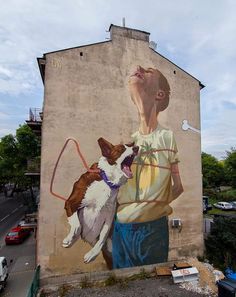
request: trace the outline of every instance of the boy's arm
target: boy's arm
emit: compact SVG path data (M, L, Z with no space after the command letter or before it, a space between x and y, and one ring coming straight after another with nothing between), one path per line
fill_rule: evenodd
M181 193L183 193L183 188L180 176L179 174L178 163L175 163L171 164L171 175L173 183L172 188L172 196L173 200L180 196Z

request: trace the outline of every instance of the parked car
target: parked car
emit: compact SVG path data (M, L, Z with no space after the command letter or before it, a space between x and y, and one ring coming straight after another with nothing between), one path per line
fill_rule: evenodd
M219 202L214 204L213 203L214 207L224 210L232 210L233 208L233 207L230 203L226 202Z
M203 213L207 213L207 211L212 209L212 206L213 205L209 204L209 197L207 196L202 196L203 202Z
M235 201L231 202L231 203L233 210L236 210L236 201Z
M28 229L24 229L18 226L19 227L12 228L10 232L6 235L5 240L6 245L10 244L21 243L30 235L30 230Z
M37 227L37 213L34 213L30 214L26 214L23 219L19 222L18 227L21 227L23 229L29 229L30 231L34 231Z
M0 256L0 292L3 291L6 285L7 280L8 276L8 268L7 261L5 257Z

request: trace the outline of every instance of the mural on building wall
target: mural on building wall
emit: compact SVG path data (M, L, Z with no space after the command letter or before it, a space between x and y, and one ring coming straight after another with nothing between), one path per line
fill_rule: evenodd
M132 135L134 143L127 145L113 145L101 137L98 141L103 156L75 183L71 194L64 204L70 227L70 231L63 241L63 247L70 247L77 239L81 238L90 244L92 248L84 257L84 262L88 263L94 260L101 251L109 269L121 268L166 262L168 258L169 242L168 217L172 212L170 203L179 196L183 191L178 165L179 161L176 142L172 131L161 126L158 118L160 113L168 107L170 95L170 87L168 81L159 70L152 68L144 68L139 65L129 78L128 84L130 97L137 108L140 122L139 130Z
M106 241L114 219L116 208L117 195L120 187L126 183L127 179L132 178L131 166L135 156L137 155L139 149L134 143L125 145L113 145L103 138L99 138L98 143L101 149L102 155L98 162L92 165L89 171L83 174L74 184L72 192L65 203L65 208L70 226L70 231L63 241L63 247L70 247L76 240L80 238L89 243L93 247L84 257L84 262L89 263L97 257L102 249Z
M114 229L112 237L112 252L113 268L120 268L145 265L163 262L168 260L169 240L168 221L167 217L172 213L172 209L169 204L181 194L183 190L178 168L178 164L179 160L177 152L177 147L173 132L161 126L158 119L159 113L163 111L168 107L170 94L170 87L168 81L161 72L153 68L143 68L139 65L136 70L130 77L128 84L131 99L137 107L140 123L139 130L132 135L134 142L140 148L139 153L132 167L132 171L134 175L133 179L129 180L121 189L118 198L117 218L114 223Z

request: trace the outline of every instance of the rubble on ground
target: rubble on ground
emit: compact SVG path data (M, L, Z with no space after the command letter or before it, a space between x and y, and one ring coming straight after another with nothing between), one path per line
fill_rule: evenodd
M220 271L219 270L215 270L213 266L211 264L198 261L196 258L188 258L187 262L198 269L199 273L199 280L197 281L188 282L184 282L179 285L182 288L186 289L186 290L206 295L207 296L217 296L218 289L217 286L216 282L219 280L224 278L224 274Z
M95 283L88 279L76 284L66 284L53 288L49 286L45 291L41 288L41 295L39 292L39 296L59 297L61 291L68 292L62 296L68 296L66 297L79 296L84 297L101 296L105 297L108 296L121 297L125 296L134 297L140 294L145 297L155 296L166 297L199 297L203 296L208 297L216 297L218 294L218 288L216 282L224 277L223 273L219 270L215 270L211 264L198 261L198 258L189 258L182 262L176 261L174 269L186 269L186 267L195 267L199 273L199 279L197 280L187 281L176 284L174 284L171 274L171 270L173 270L173 264L169 266L157 266L153 272L145 272L145 270L136 275L136 278L128 277L127 278L123 277L119 278L114 275L109 277L107 280ZM111 285L111 278L115 278L113 280L114 285ZM48 293L48 295L43 294L44 292Z

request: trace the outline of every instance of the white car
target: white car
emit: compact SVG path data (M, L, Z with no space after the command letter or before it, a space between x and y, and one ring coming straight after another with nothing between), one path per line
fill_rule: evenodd
M215 203L214 206L214 207L224 210L232 210L233 208L232 204L227 202L217 202L219 203Z
M232 206L233 210L236 210L236 201L234 201L230 203Z

